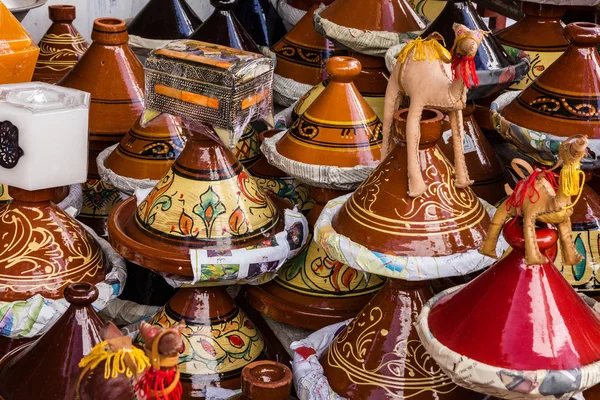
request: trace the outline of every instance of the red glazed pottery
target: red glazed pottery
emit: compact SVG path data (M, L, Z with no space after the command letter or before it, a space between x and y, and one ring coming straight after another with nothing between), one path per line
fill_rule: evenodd
M42 399L55 400L74 399L80 370L78 363L95 345L101 341L100 330L104 323L91 306L98 296L98 289L87 283L74 283L65 288L64 295L70 306L62 317L43 335L35 342L17 348L0 360L0 397L5 400Z
M600 85L600 57L596 48L600 41L600 26L588 23L571 23L564 30L564 35L570 45L568 49L514 100L502 110L502 116L507 120L519 126L558 136L566 137L578 134L585 134L590 139L600 139L600 121L597 111L600 104L598 89Z
M76 7L69 5L52 5L48 7L49 15L52 24L39 43L40 51L32 80L55 84L64 77L76 64L87 50L89 46L86 41L72 24L76 17Z

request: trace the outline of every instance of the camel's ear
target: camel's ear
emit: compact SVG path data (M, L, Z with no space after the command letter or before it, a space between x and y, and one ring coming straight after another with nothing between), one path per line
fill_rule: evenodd
M114 323L110 322L108 322L101 328L100 332L100 336L105 340L113 339L115 338L124 336L123 334Z
M437 32L432 32L432 33L428 35L426 39L433 39L441 42L445 44L445 40L443 36L438 32L436 31Z
M486 30L488 31L479 29L476 31L480 33L485 37L486 37L492 32L488 30Z

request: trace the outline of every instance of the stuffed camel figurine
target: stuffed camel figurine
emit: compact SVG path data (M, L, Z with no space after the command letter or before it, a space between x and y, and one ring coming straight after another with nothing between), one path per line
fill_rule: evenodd
M458 188L468 187L472 182L469 178L463 151L463 138L464 132L462 110L466 107L467 93L468 89L479 84L475 68L474 57L486 32L481 30L471 30L460 24L454 24L453 28L456 36L452 49L452 56L439 41L444 41L439 33L434 32L425 39L418 38L408 43L399 54L398 60L388 83L385 100L383 136L389 138L394 114L397 110L402 96L410 97L410 103L406 127L406 138L408 153L409 196L417 197L423 194L426 188L422 175L419 160L420 121L423 109L428 107L447 113L450 118L455 158L456 179L455 183ZM383 143L383 155L388 154L391 146L390 139Z
M496 244L503 226L509 218L522 217L525 242L526 263L530 265L537 265L547 263L547 258L540 252L536 239L535 227L536 221L557 225L564 263L568 265L577 265L583 258L578 253L573 243L570 217L573 213L573 208L579 198L572 202L572 196L576 195L580 196L585 180L584 172L580 170L581 159L585 156L588 143L586 136L582 135L575 135L566 140L560 145L557 164L550 170L533 169L528 163L520 159L515 159L511 164L521 179L513 191L507 186L508 199L499 206L493 219L488 233L483 242L479 253L496 258ZM553 170L562 166L558 181ZM520 168L525 169L529 175L525 176Z
M185 323L181 322L176 326L168 329L152 326L142 321L140 332L145 342L145 346L143 350L133 346L131 338L123 335L114 324L109 322L102 329L100 334L104 341L94 347L87 356L82 359L79 365L82 369L77 385L76 400L104 400L108 399L121 400L139 400L143 399L180 400L182 395L182 388L179 380L180 374L178 368L179 354L185 350L185 345L180 331L185 327Z

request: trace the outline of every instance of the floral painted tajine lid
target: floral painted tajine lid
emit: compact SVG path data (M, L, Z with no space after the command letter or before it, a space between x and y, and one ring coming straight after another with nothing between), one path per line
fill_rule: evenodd
M129 199L116 208L108 222L111 242L117 251L125 257L153 270L202 280L200 265L193 269L194 261L199 257L214 258L213 263L206 261L201 264L228 264L228 254L234 249L273 247L283 250L282 260L286 259L289 252L295 253L306 239L305 220L298 226L288 228L299 229L293 240L300 240L297 244L289 243L287 252L280 241L286 241L287 235L284 226L288 222L270 200L229 150L215 140L216 134L210 127L200 125L183 131L188 137L187 145L166 175L137 207L135 198ZM249 276L258 271L237 271L236 276ZM282 231L285 237L276 237Z
M379 161L382 141L382 124L377 116L358 91L352 81L361 72L361 63L350 57L332 57L327 64L327 71L331 77L331 82L288 131L264 140L263 150L270 163L298 179L311 185L342 190L355 188L370 172Z
M104 323L96 313L91 305L99 295L97 288L87 283L74 283L65 288L64 295L70 306L62 317L42 336L35 342L21 346L6 355L0 362L0 397L5 400L40 399L76 399L76 382L80 374L79 362L96 344L102 341L100 331Z
M529 59L524 53L517 58L511 57L491 33L484 36L475 56L475 64L480 85L469 90L468 99L473 100L485 97L501 91L512 85L514 81L518 81L525 77L529 68ZM434 32L440 33L449 47L455 40L455 33L453 29L453 23L459 23L470 29L480 29L484 31L490 31L485 23L477 13L470 0L449 0L439 16L435 19L421 35L425 37Z
M40 51L32 80L50 83L56 83L66 75L75 65L87 50L89 45L86 41L72 24L76 17L76 7L69 5L52 5L47 8L52 24L39 43Z
M449 289L430 300L419 317L417 328L423 345L439 365L457 383L470 389L505 399L549 398L566 399L600 382L600 319L568 283L548 258L544 264L528 266L525 260L525 241L520 219L508 223L504 229L504 235L513 250L487 271L466 286ZM553 227L537 228L535 235L539 247L542 252L554 247L559 234ZM465 334L474 339L464 341Z
M410 280L432 279L469 273L480 269L492 263L476 251L482 242L490 223L488 211L470 188L457 188L454 183L454 168L435 144L441 137L443 115L437 111L425 109L421 123L420 159L427 188L424 194L416 198L408 196L407 149L405 142L398 143L390 153L355 192L329 202L315 225L315 236L330 256L357 269L389 277ZM404 109L396 113L394 121L397 134L404 135L408 110Z
M139 119L119 143L103 161L103 166L117 175L116 180L120 177L141 180L145 179L156 181L162 178L168 171L173 162L179 155L184 147L186 139L183 135L179 118L166 114L162 114L142 127ZM112 179L105 179L101 164L98 166L101 174L105 180L121 190L120 185Z
M185 0L150 0L142 10L126 25L130 35L145 39L160 40L165 40L186 39L203 23Z
M40 50L24 28L2 2L0 2L0 43L3 49L2 54L0 54L0 84L27 82L31 80Z
M235 16L232 11L238 0L210 0L210 4L216 9L205 21L190 37L190 39L200 41L211 43L256 53L261 53L257 45Z
M510 123L539 132L561 137L567 137L577 134L585 134L590 139L600 139L600 118L598 112L600 108L600 57L596 48L600 41L600 26L588 23L571 23L564 30L564 35L570 45L563 55L559 58L527 88L501 110L502 117Z

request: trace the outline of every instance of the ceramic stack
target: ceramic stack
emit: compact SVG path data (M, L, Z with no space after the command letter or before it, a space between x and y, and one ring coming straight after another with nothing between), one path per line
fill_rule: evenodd
M348 55L359 60L362 66L362 71L355 81L357 87L365 99L381 119L383 119L383 105L389 74L387 70L384 57L387 50L392 46L403 42L403 39L415 37L425 28L425 25L406 0L337 0L327 7L322 6L314 14L314 25L317 32L336 43L342 45L348 49Z
M127 259L163 275L172 286L181 287L177 293L151 320L152 324L167 327L175 325L181 320L185 321L184 337L189 346L179 359L184 398L203 398L207 385L236 390L241 387L241 371L247 365L262 358L275 358L274 349L225 290L225 286L247 283L256 284L272 279L285 260L295 255L305 243L308 230L306 220L300 213L279 210L261 190L231 150L242 135L245 121L261 118L269 119L272 109L270 86L273 70L273 60L258 54L196 41L176 41L151 54L147 62L147 79L150 84L146 99L147 106L153 110L180 116L186 120L183 133L188 138L186 146L167 173L146 197L131 198L116 207L109 222L110 239L115 249ZM210 100L217 96L221 101L217 109L212 108ZM201 96L209 101L203 104L190 101ZM210 82L202 80L208 70L212 73ZM190 85L189 76L198 76Z
M493 125L504 138L518 148L520 152L534 158L541 166L549 166L554 164L560 143L570 136L577 134L584 134L588 137L590 153L583 159L582 168L590 172L600 167L600 162L596 156L600 150L600 121L595 110L600 104L600 94L597 89L600 84L600 57L595 47L600 41L600 26L588 23L572 23L565 28L564 35L570 47L524 90L505 93L498 97L492 104L491 112ZM577 247L584 260L577 265L564 265L559 255L554 261L565 278L578 290L597 296L600 289L596 272L600 261L599 257L598 236L600 232L598 217L600 213L598 194L586 185L571 217L574 239ZM578 79L568 79L576 75ZM572 71L571 75L564 72Z
M106 236L106 220L112 208L121 201L121 195L119 191L101 179L97 171L96 158L105 148L119 142L132 127L144 108L144 74L143 67L127 44L128 35L124 21L112 18L101 18L94 21L94 29L92 35L92 45L75 67L60 81L59 85L85 91L91 94L89 133L89 158L88 181L83 184L84 206L79 218L94 229L100 236Z
M274 101L282 106L287 107L299 100L304 94L326 79L325 64L330 57L336 55L343 55L346 51L335 45L330 41L316 32L313 25L313 12L319 8L316 3L308 11L302 19L286 34L284 38L275 44L272 49L277 59L274 81Z
M72 24L76 17L76 7L68 5L52 5L48 7L49 17L52 22L52 24L39 43L40 51L32 80L55 84L64 77L75 65L87 50L89 45L86 41Z
M311 393L348 398L375 399L399 396L418 399L482 399L481 395L457 387L434 363L421 344L413 325L422 307L432 296L429 281L444 277L470 273L488 266L492 261L476 251L483 239L490 222L488 214L489 205L484 206L470 188L460 189L454 185L454 168L435 144L441 140L443 113L425 108L420 124L421 138L419 150L427 191L418 198L408 197L407 152L404 135L408 110L396 112L394 119L394 130L399 141L389 154L355 192L330 201L315 226L315 237L331 258L348 264L360 273L367 272L388 277L387 283L354 319L315 333L321 338L319 345L309 339L292 345L295 350L294 365L300 398L325 398L311 397ZM313 366L319 356L325 380Z
M380 159L382 123L354 85L353 80L360 74L360 63L355 59L348 57L332 57L327 64L327 71L332 81L317 99L289 130L264 140L263 149L268 162L311 187L315 204L308 216L309 224L313 226L327 202L355 188L368 176ZM377 276L358 273L352 268L329 257L316 241L310 240L308 246L282 270L274 281L264 285L246 288L244 295L252 306L270 317L285 323L307 329L317 329L355 316L385 282Z
M90 101L88 93L41 83L23 83L0 86L0 104L1 132L5 139L0 146L0 172L10 191L12 201L0 203L0 232L4 245L0 251L1 287L0 303L4 311L0 341L0 353L5 353L16 346L38 336L51 326L66 308L62 293L65 287L72 283L88 283L97 285L102 294L94 306L100 311L111 300L120 294L126 277L123 261L106 242L78 222L54 203L58 188L85 181L87 165L87 132Z
M186 0L150 0L128 24L127 29L129 33L129 45L143 61L150 51L163 46L172 40L189 38L192 33L203 23L189 5Z

